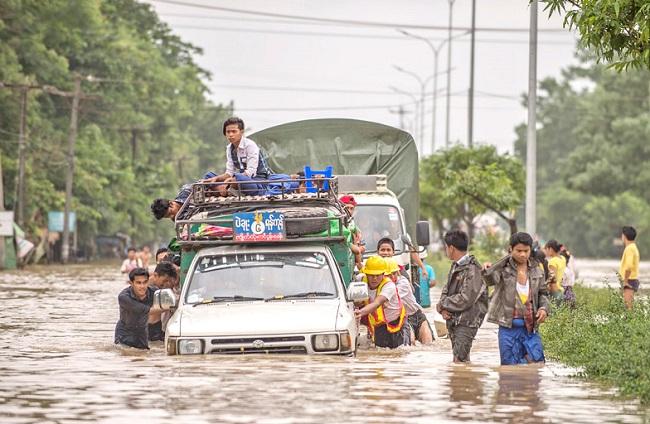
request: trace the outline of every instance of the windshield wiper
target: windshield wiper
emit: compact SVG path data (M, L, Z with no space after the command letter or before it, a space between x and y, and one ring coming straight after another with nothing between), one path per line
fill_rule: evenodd
M266 302L277 300L282 300L296 298L317 297L334 296L334 293L315 291L310 292L306 292L287 295L280 295L265 299L265 303Z
M230 301L246 301L265 300L261 297L252 297L237 295L233 296L216 296L211 299L207 299L193 304L193 307L199 305L216 303Z

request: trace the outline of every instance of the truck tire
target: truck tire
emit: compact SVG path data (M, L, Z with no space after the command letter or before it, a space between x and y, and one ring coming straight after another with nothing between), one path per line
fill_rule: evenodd
M327 230L329 222L327 209L318 207L308 208L281 208L277 210L283 213L285 218L289 218L290 220L286 222L286 232L287 236L299 236L307 234L319 233ZM294 218L323 218L321 219L317 219L299 220Z

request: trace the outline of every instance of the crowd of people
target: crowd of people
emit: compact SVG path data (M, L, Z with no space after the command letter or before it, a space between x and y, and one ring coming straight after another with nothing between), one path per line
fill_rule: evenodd
M563 304L571 308L576 307L576 298L573 289L576 273L573 257L566 247L555 240L548 240L541 249L529 234L522 232L514 233L509 240L508 254L495 263L480 264L474 256L468 253L469 239L465 232L457 230L444 234L445 255L453 262L436 308L445 321L451 343L454 362L469 362L471 348L478 330L485 320L498 326L498 342L501 365L510 365L545 362L543 346L538 329L550 314L552 305L559 306ZM379 255L368 258L361 272L361 280L368 283L370 299L356 311L357 317L365 319L376 346L391 348L412 344L416 338L425 344L430 341L426 330L431 328L419 305L414 302L409 281L401 275L392 255L394 248L390 239L379 241L378 249ZM639 253L635 243L636 233L634 227L622 228L622 239L625 246L619 272L626 307L632 308L634 294L638 289ZM488 297L490 287L494 288Z
M501 365L541 362L545 361L542 343L538 330L551 312L551 305L575 307L575 262L569 250L556 240L550 240L541 247L528 233L518 232L510 236L508 254L496 262L481 264L469 251L469 237L464 231L456 230L444 234L445 254L452 264L436 309L445 320L455 362L468 362L474 339L485 318L498 326L498 341ZM432 344L435 334L422 308L431 306L430 290L436 283L435 272L431 266L424 264L416 252L410 252L411 263L418 268L419 277L412 280L395 259L395 239L383 236L377 243L376 254L363 261L366 246L360 230L354 221L356 203L353 196L347 195L340 198L350 218L349 228L351 236L348 242L356 263L356 278L368 284L369 300L355 309L355 316L366 325L376 346L390 348L411 345L418 341L423 344ZM129 248L120 272L128 275L129 285L119 295L120 317L115 330L115 343L143 349L148 348L148 341L163 340L169 313L158 310L153 304L153 295L156 289L170 288L179 296L179 257L165 248L158 249L155 256L156 265L153 274L149 274L150 250ZM305 192L304 172L291 175L273 174L255 141L243 137L244 122L234 117L224 121L223 132L229 142L226 152L226 170L224 174L207 173L200 182L217 185L217 195L250 194L273 194L290 191ZM623 227L621 236L625 247L619 271L626 307L631 308L638 288L639 252L635 244L636 232L633 227ZM150 207L156 219L168 218L175 219L192 190L190 184L183 187L175 199L156 199ZM269 183L274 177L279 185Z

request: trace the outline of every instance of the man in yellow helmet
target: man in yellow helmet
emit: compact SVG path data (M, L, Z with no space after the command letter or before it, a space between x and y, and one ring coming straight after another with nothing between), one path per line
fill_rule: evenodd
M355 312L357 319L368 315L369 327L374 343L378 347L396 348L400 346L410 344L410 335L409 326L406 320L406 310L400 298L396 285L387 275L389 271L385 259L376 255L368 258L361 272L365 275L363 281L367 283L369 288L369 303Z
M408 322L411 328L414 333L411 338L412 343L417 340L424 344L431 344L433 341L433 333L428 321L420 305L418 304L413 292L411 283L401 272L398 262L392 257L385 257L389 272L388 277L396 284L400 298L406 309Z

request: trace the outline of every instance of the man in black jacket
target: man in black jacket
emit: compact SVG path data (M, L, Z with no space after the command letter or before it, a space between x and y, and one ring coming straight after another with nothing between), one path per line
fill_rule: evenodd
M488 303L487 291L481 275L481 266L475 258L467 253L469 242L466 232L456 230L446 233L444 237L447 257L454 262L449 273L447 284L444 288L437 309L442 315L445 320L452 344L454 362L469 362L471 346L477 331L482 323L487 311Z
M153 296L157 288L148 285L149 276L148 271L143 268L135 268L129 274L130 286L124 289L118 296L118 301L120 309L120 317L116 325L115 332L115 343L141 349L148 349L149 330L148 325L151 316L157 318L158 323L160 319L160 309L153 305Z

